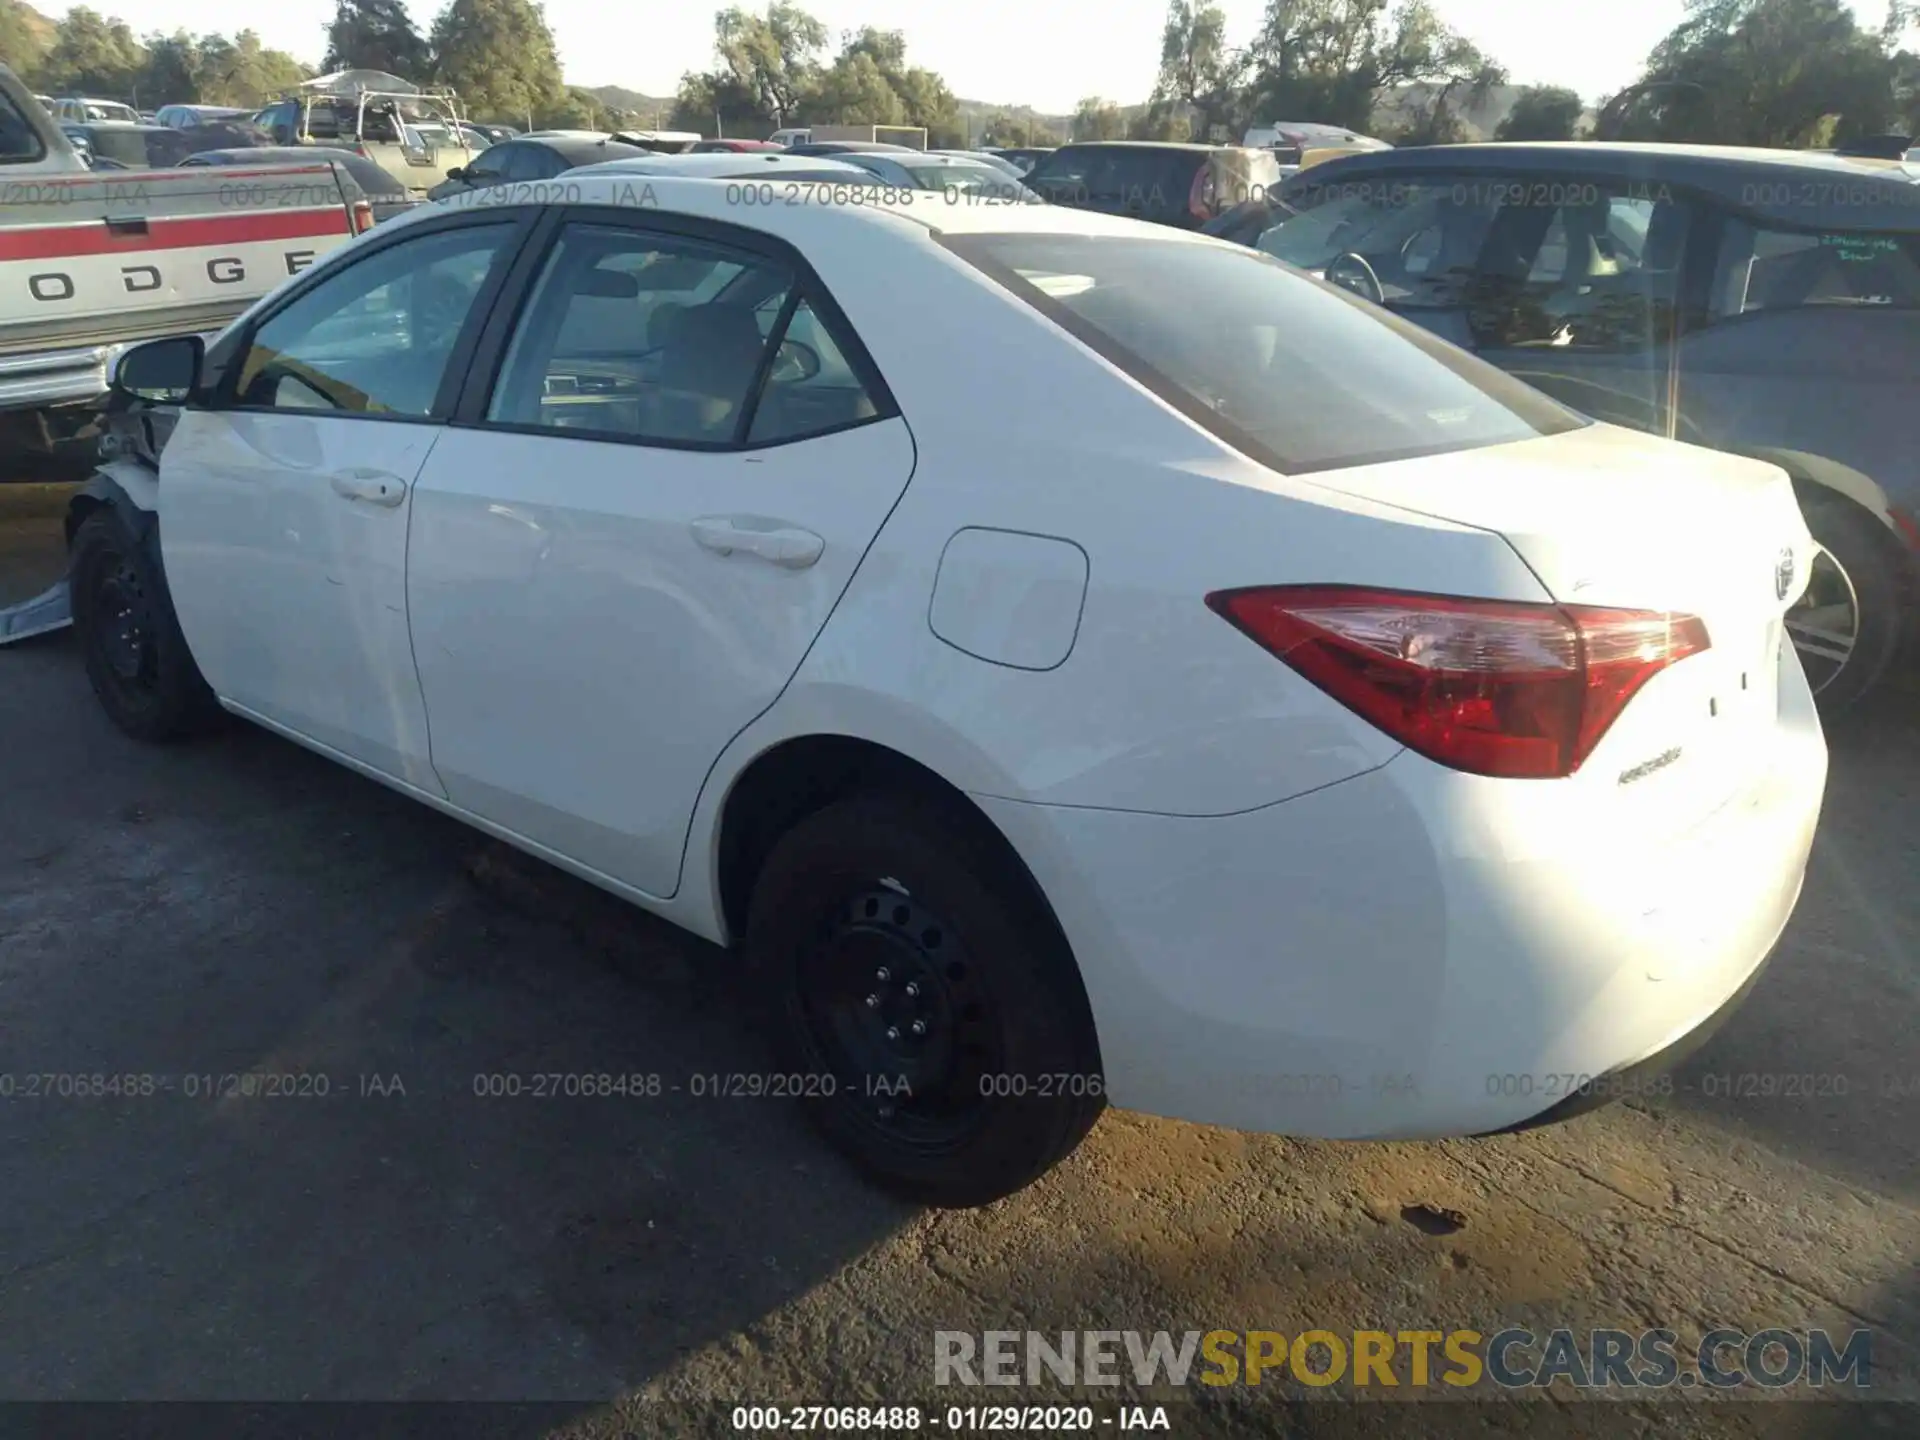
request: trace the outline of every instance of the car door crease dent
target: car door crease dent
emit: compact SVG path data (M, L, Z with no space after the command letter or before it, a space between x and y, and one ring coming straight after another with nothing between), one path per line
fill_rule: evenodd
M425 473L427 465L445 433L446 426L434 427L431 440L416 472L416 483L409 487L406 509L406 531L402 552L402 589L409 656L426 726L427 752L427 767L440 791L442 800L450 800L450 793L443 777L439 774L434 756L433 722L432 707L419 668L411 609L412 527L419 495L417 477Z
M807 644L792 671L765 707L745 721L723 744L711 761L688 813L682 837L681 855L671 890L663 899L670 900L677 898L684 880L687 856L695 821L720 762L744 733L774 709L806 665L812 651L826 631L868 557L910 489L918 468L918 443L905 413L896 407L896 416L906 434L912 455L908 476L866 544L821 624ZM792 443L807 443L806 438Z

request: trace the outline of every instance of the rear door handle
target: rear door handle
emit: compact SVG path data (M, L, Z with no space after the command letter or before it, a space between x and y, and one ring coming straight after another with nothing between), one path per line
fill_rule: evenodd
M401 477L385 471L362 467L332 474L328 480L335 494L351 500L360 500L378 506L387 508L398 507L407 495L407 482Z
M786 568L803 569L812 566L824 551L824 539L813 532L777 521L741 516L730 517L702 517L691 522L690 528L696 543L723 556L739 552L750 554Z

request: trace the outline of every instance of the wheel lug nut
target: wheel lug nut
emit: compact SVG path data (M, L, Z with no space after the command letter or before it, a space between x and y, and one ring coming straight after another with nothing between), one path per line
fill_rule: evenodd
M920 992L919 986L913 982L909 982L905 987L905 994L909 997L917 997Z
M911 1024L911 1030L914 1035L920 1036L925 1034L927 1028L924 1021L915 1019Z
M884 983L890 979L890 970L885 967L880 967L876 973L876 978L879 982Z
M886 1031L886 1038L891 1041L899 1039L900 1033L897 1027L890 1026Z
M876 994L869 994L866 998L865 1002L868 1008L878 1008L880 1001L880 997Z

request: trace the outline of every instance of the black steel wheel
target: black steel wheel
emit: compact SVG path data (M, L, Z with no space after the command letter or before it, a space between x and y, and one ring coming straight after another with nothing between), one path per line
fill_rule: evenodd
M798 957L798 983L790 994L799 1011L792 1017L821 1069L863 1100L860 1113L882 1138L936 1155L961 1145L989 1112L987 1089L1001 1069L1000 1017L976 965L953 926L922 903L882 880L825 909L817 928L818 939Z
M74 628L90 683L103 708L118 727L135 738L153 741L177 739L208 728L222 713L187 649L158 565L146 544L108 507L90 513L75 533L70 560L69 583Z
M1104 1108L1104 1087L1091 1013L1077 967L1054 921L1009 850L976 813L945 797L873 792L837 801L803 819L775 843L756 880L744 943L748 974L782 1070L807 1078L803 1104L824 1134L869 1176L896 1193L935 1205L972 1206L998 1200L1032 1182L1076 1147Z

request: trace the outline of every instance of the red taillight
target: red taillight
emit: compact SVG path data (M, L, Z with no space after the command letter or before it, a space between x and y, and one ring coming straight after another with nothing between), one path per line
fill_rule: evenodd
M1507 778L1556 778L1574 774L1640 687L1658 672L1711 645L1704 623L1691 615L1452 598L1341 586L1234 589L1207 595L1208 606L1338 701L1408 747L1455 770Z
M1916 521L1914 516L1897 504L1888 504L1888 514L1902 534L1909 546L1920 552L1920 521Z
M1190 187L1188 204L1191 215L1203 222L1214 217L1215 185L1210 164L1202 164L1196 173Z
M351 207L352 234L358 235L372 228L374 221L373 211L369 202L359 201L353 203Z

